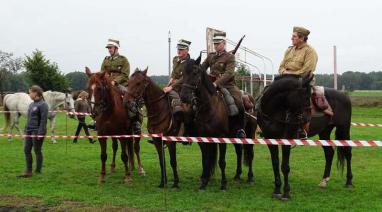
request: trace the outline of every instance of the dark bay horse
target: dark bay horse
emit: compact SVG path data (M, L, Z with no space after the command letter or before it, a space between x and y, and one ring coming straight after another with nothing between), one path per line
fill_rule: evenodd
M299 137L298 130L301 125L300 120L296 115L310 107L311 87L309 84L312 78L302 78L292 75L285 75L276 78L264 93L258 111L258 123L265 138L285 138L294 139ZM325 116L321 118L312 118L308 136L319 134L320 139L329 139L331 131L336 127L336 139L350 139L350 130L351 106L349 98L337 91L330 89L326 89L325 95L333 109L335 114L334 117ZM279 150L278 145L267 145L270 151L275 181L275 186L273 196L285 200L290 199L290 188L288 175L290 171L289 161L291 146L285 145L281 146L282 152L282 158L281 167L284 177L283 195L281 192L281 180L279 168ZM351 147L337 147L340 166L343 168L345 158L346 158L348 171L346 185L351 187L352 183L352 177L350 161L351 159ZM328 179L333 158L334 152L332 147L323 147L325 152L326 164L323 180L326 185Z
M143 98L147 111L148 122L147 125L149 133L154 134L161 133L165 135L178 135L180 128L180 124L176 122L172 119L172 113L170 104L167 96L160 87L155 84L147 75L147 67L144 71L140 71L137 69L131 76L128 83L129 87L127 95L125 95L124 100L128 107ZM161 170L161 179L159 187L164 187L167 182L167 180L162 139L160 138L153 138L154 142L159 158ZM178 188L179 178L177 170L176 149L176 142L165 141L170 155L170 162L173 172L174 178L172 188Z
M200 66L200 57L196 60L189 60L185 65L183 76L183 86L181 92L181 100L186 105L185 108L190 108L188 114L192 123L188 123L191 136L216 137L235 137L231 135L236 135L235 128L230 120L228 109L222 97L218 92L206 71L203 71ZM205 190L212 175L218 161L221 172L221 190L226 190L227 182L225 171L226 165L225 157L226 153L226 144L206 143L199 143L202 154L202 161L203 173L202 171L200 190ZM252 163L253 157L253 145L244 145L244 160L247 165ZM238 159L238 166L235 178L240 178L241 170L241 153ZM248 183L253 181L252 165L250 166L248 177ZM235 145L236 153L240 153L243 145ZM247 132L247 135L253 135L253 132ZM252 131L257 127L253 126Z
M123 106L121 94L117 88L111 84L111 79L103 72L93 73L86 67L86 73L89 77L88 88L89 97L91 97L91 104L92 112L95 117L98 136L111 135L121 135L132 134L131 125L128 117L127 110L125 110ZM129 138L118 138L121 146L121 160L123 161L125 170L124 182L128 183L132 181L131 174L132 164L134 155L133 154L133 139ZM105 173L106 175L105 165L107 158L107 138L98 138L101 149L101 159L102 163L101 170L101 174L99 180L100 183L105 183ZM117 142L117 138L113 138L113 162L111 166L113 172L115 165L115 153L118 146Z

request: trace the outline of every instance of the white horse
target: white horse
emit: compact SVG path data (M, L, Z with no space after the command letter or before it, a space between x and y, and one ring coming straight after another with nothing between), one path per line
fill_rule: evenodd
M5 125L1 132L6 132L8 129L8 134L12 134L13 128L16 128L20 134L22 133L19 126L19 118L22 116L27 116L28 108L32 101L28 94L24 93L15 93L6 95L3 102L4 108ZM72 112L74 112L74 101L72 96L73 95L59 92L45 91L43 95L45 101L48 105L49 109L49 113L48 118L50 120L51 134L55 136L56 113L50 111L58 109L60 106L64 105L65 110ZM52 143L57 143L56 139L52 138ZM11 136L7 139L11 142Z

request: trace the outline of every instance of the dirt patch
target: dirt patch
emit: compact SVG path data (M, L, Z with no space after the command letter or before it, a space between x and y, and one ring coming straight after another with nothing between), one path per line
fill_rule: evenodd
M352 105L352 106L367 107L378 107L382 106L382 97L374 96L350 96L351 101Z
M110 205L106 205L94 206L85 204L80 202L70 201L63 201L59 202L55 205L45 205L41 199L33 197L28 197L6 196L0 195L0 212L6 212L10 211L14 212L35 211L45 211L43 212L50 211L82 211L88 212L99 211L115 212L124 211L138 211L137 209L118 207Z

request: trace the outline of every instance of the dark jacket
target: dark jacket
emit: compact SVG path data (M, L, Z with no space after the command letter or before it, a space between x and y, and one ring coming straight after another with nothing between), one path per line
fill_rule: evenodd
M25 128L25 132L37 132L37 135L45 135L47 131L46 127L47 123L48 111L48 106L42 98L31 103L29 106L27 117L27 120Z
M74 108L75 106L75 111L79 113L90 113L90 107L87 101L82 99L78 99L75 101ZM78 118L82 118L86 116L83 115L77 115Z

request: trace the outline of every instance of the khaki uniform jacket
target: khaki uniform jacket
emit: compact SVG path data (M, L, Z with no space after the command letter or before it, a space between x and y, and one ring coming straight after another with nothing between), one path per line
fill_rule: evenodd
M106 56L101 66L101 71L109 73L112 79L118 84L125 86L127 86L128 81L130 72L130 65L126 57L118 54L114 56Z
M240 111L244 111L244 107L242 99L242 93L235 84L235 56L227 51L216 53L210 53L202 64L202 70L207 70L207 68L210 68L210 74L218 77L215 82L217 86L223 87L227 89L230 93L234 99L234 100Z
M284 55L284 57L280 65L279 70L279 74L283 75L285 71L287 71L297 75L305 76L308 74L313 74L316 68L317 60L318 62L318 57L316 52L310 45L306 44L305 44L297 48L293 46L289 47L286 51Z
M183 78L182 76L184 68L185 62L189 60L190 59L190 55L189 54L185 60L181 60L178 56L175 56L173 59L173 69L171 75L172 80L173 78L173 82L171 85L175 91L179 93L181 89L181 87L183 83Z
M207 70L207 68L210 68L210 74L212 75L219 76L215 82L218 86L226 87L231 86L235 86L235 72L234 74L235 66L235 56L227 51L223 51L223 52L216 53L218 52L208 54L207 58L205 60L202 64L202 68L203 70Z
M76 112L81 113L91 113L90 106L86 100L81 99L77 99L74 104L75 110ZM86 117L83 115L77 115L77 117L81 117L79 118Z

